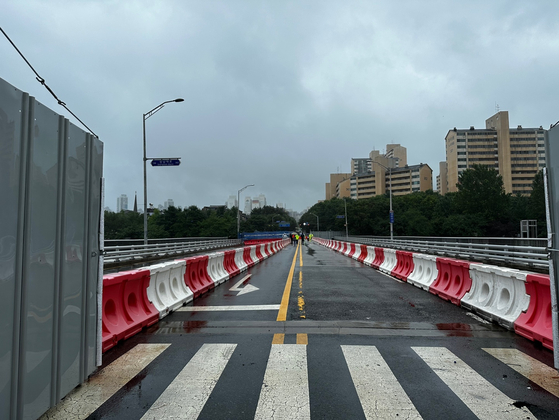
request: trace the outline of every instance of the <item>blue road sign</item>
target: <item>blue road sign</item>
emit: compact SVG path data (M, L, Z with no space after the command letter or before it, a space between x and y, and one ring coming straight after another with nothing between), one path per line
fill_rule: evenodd
M339 219L344 219L345 217L345 215L339 215L335 217Z
M394 223L394 211L391 211L390 214L390 223Z
M181 164L180 159L172 158L163 158L161 159L152 159L151 161L151 165L154 166L177 166Z
M280 223L279 226L280 227L290 227L290 223L282 222L284 223Z

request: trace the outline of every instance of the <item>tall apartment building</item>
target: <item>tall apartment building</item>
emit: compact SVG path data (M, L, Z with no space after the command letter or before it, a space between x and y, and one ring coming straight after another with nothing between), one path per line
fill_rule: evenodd
M364 199L384 194L392 189L393 196L409 194L414 192L425 191L432 189L432 171L428 164L422 164L407 166L400 168L391 168L386 165L389 170L377 164L377 169L371 173L352 176L350 180L351 184L351 198L356 199Z
M174 207L174 201L173 199L169 199L165 201L164 200L164 205L163 207L166 211L170 206Z
M349 180L352 174L348 173L337 173L335 174L330 174L330 182L325 184L325 188L326 192L325 197L326 200L330 200L332 198L337 197L337 187L339 183L345 180Z
M118 213L124 210L128 210L128 198L126 194L121 194L121 196L117 198L117 213Z
M371 164L371 159L369 158L352 158L351 161L352 174L358 174L370 172L372 169Z
M508 111L500 111L486 120L486 129L476 129L472 126L468 129L453 129L448 132L445 138L446 152L446 176L441 172L440 177L441 189L446 184L448 192L456 192L459 175L465 170L470 168L475 164L485 165L496 170L502 176L505 192L526 195L531 193L533 180L537 172L545 166L544 130L542 126L538 128L524 128L520 125L515 129L509 128L509 118Z
M432 189L432 169L426 164L407 166L407 149L399 144L386 144L387 153L383 154L376 150L371 151L368 158L355 158L351 159L352 174L330 174L330 183L326 183L326 199L349 197L353 199L364 199L383 194L390 190L390 184L392 180L392 191L394 195L401 195L419 191L426 191ZM344 175L335 179L335 175Z

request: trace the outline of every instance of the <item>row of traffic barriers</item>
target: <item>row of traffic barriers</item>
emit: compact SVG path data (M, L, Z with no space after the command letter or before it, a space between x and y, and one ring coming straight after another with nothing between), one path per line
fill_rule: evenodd
M102 351L104 352L113 347L120 341L135 335L145 327L152 325L182 306L281 250L289 243L289 238L206 255L196 256L158 264L140 269L104 275L103 280L102 321Z
M545 347L553 351L550 279L548 275L531 273L519 270L417 253L330 240L314 237L313 241L357 260L368 266L425 290L457 305L465 308L530 340L539 342Z

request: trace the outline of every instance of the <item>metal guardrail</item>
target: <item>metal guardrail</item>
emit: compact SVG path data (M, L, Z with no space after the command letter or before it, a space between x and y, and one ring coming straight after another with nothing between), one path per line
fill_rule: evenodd
M181 255L203 251L236 246L240 245L241 241L237 239L219 238L173 238L171 239L157 240L147 245L143 245L143 240L109 240L105 241L104 256L104 264L107 266L128 262L140 262L146 260L163 259Z
M367 245L448 257L483 263L487 263L514 268L530 269L535 271L547 273L549 269L549 254L547 246L547 239L496 238L481 238L477 237L467 238L450 238L430 237L426 238L406 237L392 240L382 237L352 236L336 236L335 240L358 243Z

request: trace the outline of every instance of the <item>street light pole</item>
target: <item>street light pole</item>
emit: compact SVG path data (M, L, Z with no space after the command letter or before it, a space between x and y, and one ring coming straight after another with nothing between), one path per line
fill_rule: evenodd
M237 205L238 203L237 222L237 237L239 240L240 236L240 193L247 188L250 187L254 186L254 184L249 184L239 190L238 191L238 198Z
M317 219L317 231L320 231L319 226L319 216L316 215L316 214L309 212L309 214L314 215L315 215L315 216Z
M347 205L345 197L344 199L345 217L346 236L346 241L348 237L348 227L347 210Z
M392 204L392 182L391 167L387 167L384 165L378 162L374 161L371 163L375 163L381 166L389 171L389 176L390 180L389 187L389 194L390 212L389 216L390 226L390 238L392 242L393 240L393 220L394 220Z
M185 100L181 98L177 98L177 99L166 101L162 103L145 114L143 114L143 166L144 188L144 245L148 245L148 234L147 211L147 166L146 143L146 134L145 123L147 119L163 108L165 104L173 102L182 102Z

